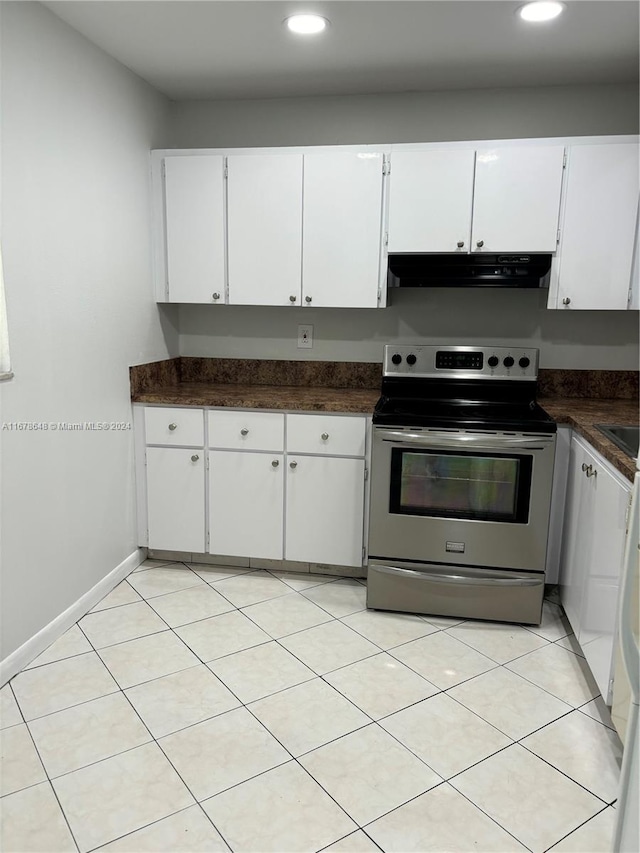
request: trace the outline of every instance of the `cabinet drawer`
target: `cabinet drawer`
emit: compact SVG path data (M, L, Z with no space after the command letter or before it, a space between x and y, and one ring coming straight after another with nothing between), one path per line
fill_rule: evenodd
M366 419L362 417L329 416L317 415L289 415L287 421L287 453L302 453L325 454L333 456L365 456Z
M203 410L194 408L178 408L149 407L145 408L145 432L147 444L191 446L203 447L204 443L204 425Z
M209 446L219 448L272 451L270 452L284 451L284 415L276 413L246 412L239 411L209 411L208 416L209 438Z

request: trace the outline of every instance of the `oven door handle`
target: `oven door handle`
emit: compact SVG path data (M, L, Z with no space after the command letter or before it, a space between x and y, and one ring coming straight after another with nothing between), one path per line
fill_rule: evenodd
M496 586L529 587L538 586L543 581L533 578L497 578L491 577L479 578L453 574L438 574L430 575L424 572L403 568L376 565L375 570L389 575L411 576L430 583L442 583L452 585L462 584L476 586Z
M553 444L554 436L526 437L502 436L497 437L462 434L446 434L430 433L426 434L384 430L380 430L377 434L382 440L396 444L401 443L413 445L420 445L432 448L477 448L500 449L515 447L526 450L543 450Z

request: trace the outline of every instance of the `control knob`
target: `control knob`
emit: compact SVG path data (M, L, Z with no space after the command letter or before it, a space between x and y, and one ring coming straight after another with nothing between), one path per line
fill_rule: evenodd
M391 360L394 365L399 365L402 361L402 356L397 353L392 356Z
M526 369L530 364L530 360L528 357L524 356L519 359L519 365L521 368Z
M409 354L406 359L408 365L412 366L416 364L417 359L415 355L413 354Z
M510 356L508 356L504 358L503 363L505 367L510 368L514 365L514 358Z
M489 357L487 362L490 367L492 368L496 367L499 363L499 360L497 356L494 355Z

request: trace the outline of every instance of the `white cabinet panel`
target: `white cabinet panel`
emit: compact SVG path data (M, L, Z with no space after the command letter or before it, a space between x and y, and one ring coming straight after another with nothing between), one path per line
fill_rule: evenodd
M575 436L572 438L563 544L561 584L562 603L601 693L608 703L613 669L614 640L616 625L618 588L625 541L627 509L631 487L590 447Z
M202 409L186 408L145 407L145 436L147 444L154 444L188 446L200 447L204 445L204 421Z
M467 253L470 246L475 150L454 148L419 152L397 152L392 155L389 188L389 252L426 252L443 253L456 251Z
M497 252L555 252L556 248L563 169L564 146L513 146L477 150L472 235L472 251Z
M254 450L280 452L284 451L284 414L244 411L208 411L208 438L210 447L215 447L242 450Z
M165 157L164 161L165 221L166 257L169 302L224 303L225 284L223 158L219 155Z
M252 453L228 451L212 451L209 455L209 485L210 553L269 559L283 559L283 458L282 454Z
M285 560L352 566L362 566L364 489L364 460L310 456L306 457L288 455L287 460Z
M566 196L561 232L558 297L558 307L565 310L584 309L626 309L630 287L636 227L639 181L637 144L572 145L569 152Z
M303 158L301 154L274 155L230 155L227 160L228 176L228 257L229 303L249 305L299 305L301 294L302 211L302 190Z
M304 161L303 253L303 304L315 307L377 307L380 278L380 263L382 228L383 154L370 152L356 153L305 154Z
M322 454L337 456L365 456L366 421L364 417L349 417L304 414L300 415L289 415L287 421L287 452Z
M203 553L205 549L205 467L204 452L177 448L149 447L146 451L148 523L148 546L153 549Z

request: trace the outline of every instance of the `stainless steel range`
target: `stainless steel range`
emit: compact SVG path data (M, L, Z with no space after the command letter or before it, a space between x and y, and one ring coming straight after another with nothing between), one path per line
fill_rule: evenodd
M536 403L538 351L534 349L489 347L386 346L381 396L374 413L367 606L374 609L539 624L544 591L546 553L557 426Z

